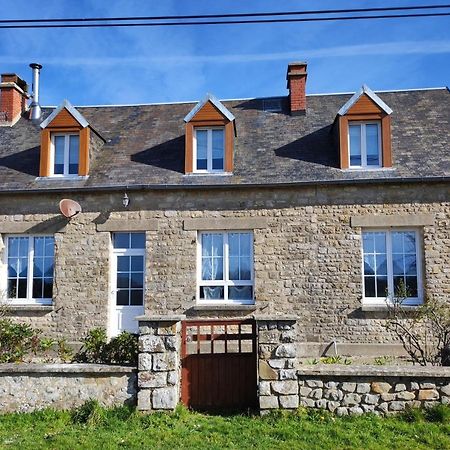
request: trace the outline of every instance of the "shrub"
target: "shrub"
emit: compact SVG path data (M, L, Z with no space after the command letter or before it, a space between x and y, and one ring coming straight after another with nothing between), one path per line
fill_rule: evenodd
M75 355L75 361L93 363L101 363L137 366L138 348L138 336L125 331L107 342L107 337L105 329L101 328L96 328L89 331L88 335L84 338L82 347L79 352Z
M0 362L5 363L22 361L25 356L31 352L35 354L39 349L40 337L39 339L40 330L34 330L30 325L21 323L14 323L11 319L3 318L0 321Z
M450 361L447 361L450 350L450 308L449 304L438 300L428 300L422 305L413 310L409 309L405 309L404 303L405 299L409 297L409 292L405 285L401 282L397 288L395 294L387 304L389 311L389 317L386 323L387 330L393 332L402 343L405 350L409 355L413 362L425 366L430 364L435 365L450 364Z

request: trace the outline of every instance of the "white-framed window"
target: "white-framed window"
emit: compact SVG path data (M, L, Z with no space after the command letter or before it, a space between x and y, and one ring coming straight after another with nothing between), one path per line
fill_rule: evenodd
M404 305L416 305L423 302L423 287L422 282L420 232L414 229L391 228L393 229L373 229L363 230L362 235L363 270L363 286L364 292L363 301L368 304L380 304L393 297L398 291L399 286L403 283L408 293L408 298L404 300Z
M253 242L253 232L229 231L225 232L207 231L198 233L198 269L197 298L199 303L209 303L224 302L246 304L254 304Z
M378 121L369 121L367 122L349 122L348 149L349 147L349 168L378 168L382 166L381 135L381 123Z
M79 162L79 134L63 133L53 133L51 136L51 175L57 177L74 177L78 176Z
M194 143L193 147L194 151L193 159L194 163L194 172L203 173L224 172L225 152L225 129L222 127L214 127L212 128L194 128Z
M54 236L34 236L12 235L6 237L6 253L5 257L6 265L6 294L8 301L14 304L52 304L53 290L55 247Z
M145 232L118 232L112 234L113 257L113 275L115 278L113 282L115 293L115 302L116 306L142 306L144 303L144 285L145 263Z

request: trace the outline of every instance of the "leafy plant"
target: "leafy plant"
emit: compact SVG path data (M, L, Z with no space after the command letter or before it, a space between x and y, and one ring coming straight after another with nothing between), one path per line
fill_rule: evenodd
M88 400L79 407L73 410L71 414L72 423L77 424L84 424L90 426L97 426L101 424L105 421L106 417L106 410L100 406L97 400L93 399Z
M2 318L0 321L0 362L6 363L22 361L27 354L31 352L36 354L39 349L39 338L40 330L34 330L30 325L21 323L16 323L7 318Z
M79 352L75 355L75 360L79 362L100 363L127 365L137 365L138 349L138 336L124 331L119 335L107 342L107 337L105 329L101 328L96 328L89 331L88 335L84 338L82 347Z
M64 338L60 338L62 339L57 340L57 350L59 358L64 362L68 362L72 360L73 354L73 349L68 346L67 342Z
M389 317L385 325L386 329L396 335L413 362L425 366L430 364L435 365L445 364L450 365L450 321L450 307L447 303L437 300L428 300L422 305L415 308L405 307L404 302L410 296L406 285L401 281L398 286L394 296L387 302Z
M341 364L348 365L352 364L352 361L348 358L343 358L343 357L339 355L334 355L336 356L321 357L320 360L323 364Z
M375 357L374 360L374 364L377 365L381 365L379 366L391 364L394 360L394 356L384 355L383 356Z

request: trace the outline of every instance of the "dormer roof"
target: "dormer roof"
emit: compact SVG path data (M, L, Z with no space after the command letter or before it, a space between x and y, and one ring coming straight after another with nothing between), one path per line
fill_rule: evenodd
M89 122L84 118L82 114L78 112L76 108L66 99L40 124L40 128L44 129L54 120L63 109L66 109L73 117L79 124L83 128L89 127Z
M391 108L377 95L370 89L367 85L363 84L359 91L356 92L341 108L338 112L338 115L343 116L347 114L350 109L354 106L363 95L365 95L368 97L387 114L389 115L393 112Z
M235 117L216 97L208 93L203 100L199 101L193 109L185 116L184 121L187 123L191 121L195 116L205 105L205 104L209 102L213 104L224 117L230 121L234 121Z

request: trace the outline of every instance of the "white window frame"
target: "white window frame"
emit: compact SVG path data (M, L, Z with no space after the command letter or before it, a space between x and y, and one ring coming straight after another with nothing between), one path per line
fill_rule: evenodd
M364 305L385 305L391 303L391 297L394 292L393 260L392 259L392 233L397 232L408 232L415 233L416 253L417 287L417 297L407 297L402 303L403 306L417 306L423 304L424 295L422 260L422 234L420 230L416 228L388 227L388 228L370 228L363 228L361 234L361 253L362 287L362 300ZM382 232L386 233L387 275L388 293L388 297L365 297L364 255L363 240L363 232Z
M226 150L225 145L225 127L195 127L193 135L193 171L196 173L225 173L225 154ZM213 169L212 166L213 162L212 147L212 130L223 130L223 169ZM207 131L207 169L197 169L197 131Z
M369 170L373 169L382 168L382 143L381 126L381 122L376 120L370 121L348 121L348 147L349 169L364 169ZM366 133L366 125L370 125L377 125L378 131L378 151L379 165L367 165L367 156ZM357 125L361 127L361 140L360 144L361 152L361 165L351 165L350 130L350 126L354 126Z
M50 176L60 178L75 178L79 177L79 174L69 174L69 163L70 165L69 156L69 142L70 136L80 136L80 133L51 133L51 141L50 164ZM63 170L63 174L55 174L55 137L60 136L65 137L64 146L64 155ZM79 172L80 156L80 144L78 147L78 170Z
M202 230L197 233L197 290L196 295L197 303L213 305L222 304L233 304L252 305L255 303L254 296L255 295L254 288L255 284L254 279L254 235L253 230ZM235 233L247 233L251 234L250 253L251 253L250 264L250 269L251 279L234 281L229 279L229 248L228 239L229 235ZM202 234L223 234L223 268L224 280L202 280ZM228 286L252 286L252 299L246 300L233 300L228 298ZM224 299L219 300L203 299L200 298L200 286L224 286Z
M0 289L5 292L7 303L13 305L52 305L53 301L53 298L32 298L33 288L33 274L34 266L33 262L34 256L34 238L41 237L55 237L52 235L47 234L31 235L11 234L4 237L5 244L4 253L4 257L2 274L1 278ZM11 238L28 238L28 262L27 285L27 298L11 298L7 297L8 287L8 262L9 240ZM55 271L56 257L55 253L56 247L54 247L53 266L54 264L53 283L53 288L55 285Z

